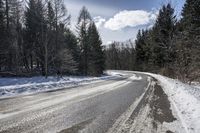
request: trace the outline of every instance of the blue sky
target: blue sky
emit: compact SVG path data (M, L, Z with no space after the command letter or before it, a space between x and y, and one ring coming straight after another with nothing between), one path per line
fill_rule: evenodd
M154 22L159 9L162 5L168 3L168 2L172 3L172 4L176 11L175 14L180 17L182 7L183 7L185 0L131 0L64 0L67 8L72 17L71 22L73 28L76 23L79 12L82 7L82 6L86 6L91 14L94 20L95 21L104 44L106 44L113 41L125 41L129 39L135 39L137 33L139 29L151 27Z

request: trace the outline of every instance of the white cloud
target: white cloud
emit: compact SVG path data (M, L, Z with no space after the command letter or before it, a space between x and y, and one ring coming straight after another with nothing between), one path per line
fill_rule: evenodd
M112 30L118 30L128 27L136 27L142 25L146 25L151 23L155 20L156 16L156 13L152 12L148 12L143 10L135 10L127 11L129 10L126 10L122 11L118 13L112 18L110 18L107 22L106 20L104 27L105 25L105 28Z
M102 27L106 20L107 19L105 19L100 16L96 16L98 17L94 17L94 21L97 27L98 28Z

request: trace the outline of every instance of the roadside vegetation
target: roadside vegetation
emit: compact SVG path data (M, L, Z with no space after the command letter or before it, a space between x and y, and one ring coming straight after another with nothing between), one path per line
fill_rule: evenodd
M134 70L152 72L161 74L169 77L176 78L184 82L190 83L193 81L200 81L200 16L200 10L199 6L200 4L200 0L186 0L185 4L182 11L182 16L179 20L175 15L174 10L170 4L163 5L160 10L156 21L152 28L145 29L139 30L135 43L133 41L131 46L130 41L124 43L114 42L107 48L106 52L106 56L107 60L106 65L108 69Z

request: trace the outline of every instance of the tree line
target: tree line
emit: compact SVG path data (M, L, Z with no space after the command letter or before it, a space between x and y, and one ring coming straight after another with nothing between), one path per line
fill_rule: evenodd
M90 15L90 14L85 6L81 9L76 28L77 28L77 35L74 34L69 27L71 17L66 8L63 0L28 0L24 2L23 0L0 0L0 75L8 75L25 76L42 75L46 76L56 74L76 74L98 76L102 74L105 67L105 57L102 45L102 42L95 24Z
M134 43L130 40L126 41L128 42L114 42L107 46L105 51L106 59L106 69L111 70L135 70L135 53L135 48Z
M175 78L177 78L185 82L190 82L200 79L200 10L199 6L200 4L200 0L186 0L185 4L182 11L182 17L178 20L174 12L174 8L172 8L171 4L163 5L159 12L155 23L152 28L145 29L139 30L135 42L135 48L125 48L121 47L116 49L116 41L106 50L106 54L107 60L112 60L113 65L111 67L109 62L106 62L106 66L110 69L119 69L132 70L153 72L158 73ZM120 67L120 63L123 65L128 64L126 68ZM133 63L128 61L130 60L135 62ZM127 57L127 53L129 56Z

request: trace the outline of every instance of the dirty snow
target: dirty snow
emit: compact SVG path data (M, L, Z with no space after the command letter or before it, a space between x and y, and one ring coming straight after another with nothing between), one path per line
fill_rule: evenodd
M166 94L168 94L169 98L169 99L171 103L178 115L180 120L181 120L182 124L184 127L186 132L189 133L199 133L200 131L200 89L197 87L191 86L183 83L177 80L168 78L163 76L154 74L146 73L147 74L152 76L158 80L163 88Z
M0 98L22 95L31 94L40 92L51 91L64 88L67 87L73 87L79 85L90 84L88 83L96 82L112 78L115 78L112 76L92 77L70 76L66 76L62 78L52 77L48 77L47 79L41 76L42 77L23 78L0 78Z
M145 103L145 101L143 101L143 103L144 105L139 105L139 103L141 104L143 98L144 99L148 99L149 102L152 102L154 96L154 87L156 83L149 77L148 78L149 84L145 92L141 95L139 99L138 99L130 106L128 110L119 117L114 125L109 129L108 133L119 133L123 132L132 133L144 133L151 132L164 133L168 132L173 131L173 132L186 133L183 131L185 131L180 121L176 120L172 122L165 122L165 120L162 124L158 122L156 122L152 116L152 107L150 107L150 103ZM137 106L141 106L140 110L137 115L136 110ZM135 117L133 120L132 116L134 113ZM147 93L146 97L145 94L145 93ZM161 112L159 113L162 113L162 111L160 110ZM152 123L156 123L156 124L152 124ZM132 75L135 76L135 74Z
M166 94L168 95L169 100L171 104L171 108L174 115L178 117L178 120L182 125L186 133L200 133L200 88L200 84L198 83L194 83L191 85L185 84L179 81L180 80L173 79L163 76L155 74L150 73L125 71L110 71L110 73L120 73L118 74L125 73L133 73L137 74L137 73L150 75L151 76L158 80L158 81ZM173 122L170 127L172 127L172 125L177 125L178 124ZM180 127L180 130L178 129L175 130L181 131L182 130ZM175 128L179 128L176 126L175 126Z

